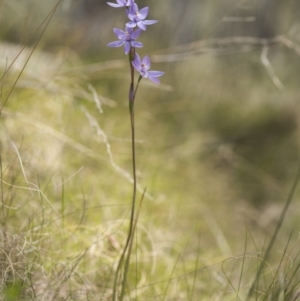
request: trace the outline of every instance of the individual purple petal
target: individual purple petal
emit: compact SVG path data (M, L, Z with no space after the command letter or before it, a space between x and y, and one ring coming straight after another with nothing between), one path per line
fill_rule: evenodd
M119 5L114 3L108 2L107 3L109 6L118 8L119 7L123 7Z
M130 28L132 28L136 27L136 22L133 21L131 22L126 23L126 26Z
M141 63L140 57L136 52L135 57L133 62L132 60L132 64L137 71L141 70L140 69Z
M159 21L155 20L145 20L144 19L143 24L147 25L151 25L156 23Z
M134 0L116 0L117 3L108 2L106 3L112 7L117 7L115 8L122 7L130 7L134 4Z
M138 7L136 3L133 3L130 7L129 11L127 11L133 15L135 15L138 11Z
M136 23L137 26L144 31L146 31L146 27L142 21L140 21Z
M123 41L114 41L116 42L112 42L106 45L109 47L119 47L125 44L125 42Z
M154 77L159 77L165 74L163 73L165 72L160 71L156 71L152 70L154 71L148 71L148 74Z
M130 47L131 47L130 43L126 42L124 45L124 51L126 55L128 55L130 51Z
M163 75L164 73L165 72L157 71L148 71L148 79L152 81L152 82L159 83L160 83L159 79L156 78L159 77Z
M149 7L146 7L142 9L137 13L137 15L140 21L141 19L144 20L147 16L149 11Z
M143 30L138 29L134 31L131 33L131 38L135 40L139 37L142 31Z
M150 60L149 56L145 56L142 60L141 63L144 67L145 70L149 70L150 68L151 63Z
M114 28L113 30L116 35L119 39L124 39L126 36L126 32L117 28Z
M137 41L132 41L131 44L132 47L141 48L143 47L143 44L141 42Z
M148 75L148 79L155 83L159 84L160 83L159 79L156 79L158 78L151 76L149 73Z
M113 7L123 7L124 5L124 1L120 0L116 0L117 4L111 2L107 2L107 4Z

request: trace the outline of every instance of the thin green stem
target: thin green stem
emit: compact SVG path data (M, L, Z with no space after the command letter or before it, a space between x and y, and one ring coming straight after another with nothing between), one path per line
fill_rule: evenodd
M46 25L45 26L32 49L21 70L13 84L6 98L1 106L0 111L0 116L1 114L3 109L10 97L19 80L27 65L37 47L47 28L58 7L62 0L59 0L47 16L39 26L35 32L26 42L28 42L35 33L37 33L44 23L46 22ZM9 70L20 55L25 48L27 43L25 43L25 45L17 55L15 59L13 61L5 71L3 75L0 79L1 80L3 79ZM46 21L48 19L47 23Z
M120 301L122 301L125 293L126 282L127 278L130 258L131 250L130 246L134 236L134 227L136 200L137 185L136 174L136 161L135 138L135 126L134 103L141 76L139 78L136 86L134 90L134 69L131 62L133 61L135 54L135 49L131 48L129 55L129 60L131 75L131 82L129 92L129 108L131 128L132 156L133 183L133 192L131 208L130 222L128 234L126 243L120 258L118 264L115 276L113 288L113 295L112 300L116 301L118 281L120 276L120 272L127 252L127 256L123 275L121 292L120 297Z
M130 225L127 240L126 247L126 251L124 248L124 253L125 253L130 245L134 235L133 230L135 212L136 202L136 166L135 145L135 134L134 113L134 104L132 104L132 107L130 111L131 128L132 140L132 156L133 178L133 194L131 208ZM130 258L130 253L131 255L130 248L126 258L126 262L123 277L121 294L120 297L120 301L122 301L124 296L127 277Z
M4 200L3 183L3 179L2 162L2 158L0 153L0 175L1 179L0 177L1 182L0 185L1 191L0 196L1 194L1 205L2 203L1 208L3 221L1 223L5 231L4 230L4 234L6 234L6 226L5 209Z
M272 249L279 232L280 229L284 220L286 213L290 205L297 187L299 183L300 179L300 165L299 165L296 177L295 176L294 182L288 196L278 221L276 225L276 227L270 242L268 246L262 261L260 265L254 280L251 286L246 300L250 300L251 297L256 286L258 285L260 276L265 266L265 264L270 255Z

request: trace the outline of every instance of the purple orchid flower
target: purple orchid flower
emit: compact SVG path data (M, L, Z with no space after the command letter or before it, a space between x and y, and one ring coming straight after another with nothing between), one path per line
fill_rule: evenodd
M115 8L122 7L126 7L128 8L132 6L134 2L134 0L116 0L117 3L107 2L107 4L113 7L117 7Z
M112 43L107 44L107 46L112 47L120 47L124 45L124 51L127 56L130 51L130 47L139 48L143 47L143 45L141 42L135 41L138 38L142 31L141 29L138 29L134 31L133 29L126 26L125 31L115 28L113 30L116 35L120 41L110 42Z
M149 7L146 7L142 9L139 11L138 7L136 3L133 3L131 7L128 9L127 13L128 17L131 21L126 24L127 27L132 28L136 27L137 26L141 29L145 31L146 29L146 25L149 25L154 24L158 22L157 20L145 20L145 19L147 16L149 11Z
M139 72L142 77L147 78L153 82L156 83L160 83L159 79L156 78L158 77L163 76L164 72L158 71L149 71L151 63L150 60L149 56L146 56L141 60L139 55L136 52L135 57L133 62L132 60L132 64L137 71Z

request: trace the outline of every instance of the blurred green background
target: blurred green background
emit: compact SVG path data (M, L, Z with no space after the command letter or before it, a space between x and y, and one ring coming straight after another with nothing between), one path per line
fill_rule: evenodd
M252 237L249 251L261 252L265 239L269 239L298 169L299 161L299 136L300 20L300 2L279 0L243 1L173 0L155 1L137 0L139 7L150 6L149 19L160 20L140 36L144 46L138 53L151 56L153 69L165 71L159 86L142 79L136 101L137 164L140 191L147 186L147 194L141 211L138 250L145 256L140 259L141 273L139 287L157 280L171 278L174 266L180 275L194 269L197 256L203 266L219 263L231 256L245 251L245 234L248 230ZM113 265L119 253L118 245L123 245L126 232L126 221L129 217L131 196L131 162L130 127L127 104L129 77L127 61L122 49L107 48L106 44L116 40L112 28L124 28L126 16L122 9L113 9L101 0L62 0L47 23L57 1L17 0L2 0L0 6L0 55L2 75L8 69L1 81L1 100L2 106L0 140L3 184L2 191L3 208L2 227L15 235L23 233L42 245L34 250L44 260L46 270L75 258L85 250L90 254L80 262L80 273L88 277L96 288L110 277L107 267ZM292 229L299 233L299 193L296 194L278 240L278 250L284 248ZM209 290L201 282L198 288L205 296L220 295L211 283ZM217 287L224 285L211 270L201 281L213 278ZM48 247L61 251L45 255ZM161 294L164 288L156 288L155 294ZM183 291L190 285L183 283ZM175 265L180 254L180 264ZM56 240L53 233L60 233Z

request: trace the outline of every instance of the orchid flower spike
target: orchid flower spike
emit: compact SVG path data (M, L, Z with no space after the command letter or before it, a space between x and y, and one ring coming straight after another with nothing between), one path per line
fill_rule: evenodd
M140 35L142 31L141 29L134 30L131 28L126 27L124 31L120 29L116 28L113 29L114 33L115 33L119 40L119 41L112 42L108 44L107 45L107 46L112 47L120 47L124 45L124 51L127 56L130 51L130 47L139 48L143 47L143 45L141 42L135 41Z
M142 77L147 78L153 82L156 83L160 83L159 79L157 77L163 76L164 72L158 71L149 71L151 63L150 60L149 56L146 56L141 60L139 55L136 52L135 57L133 62L132 60L132 64L135 69L139 72Z
M136 3L133 3L131 7L128 9L127 14L128 17L131 21L126 24L127 27L132 28L136 27L137 26L141 29L145 31L146 29L146 25L150 25L154 24L158 22L157 20L145 20L145 19L147 16L149 11L149 7L146 7L142 9L139 11L138 7Z

